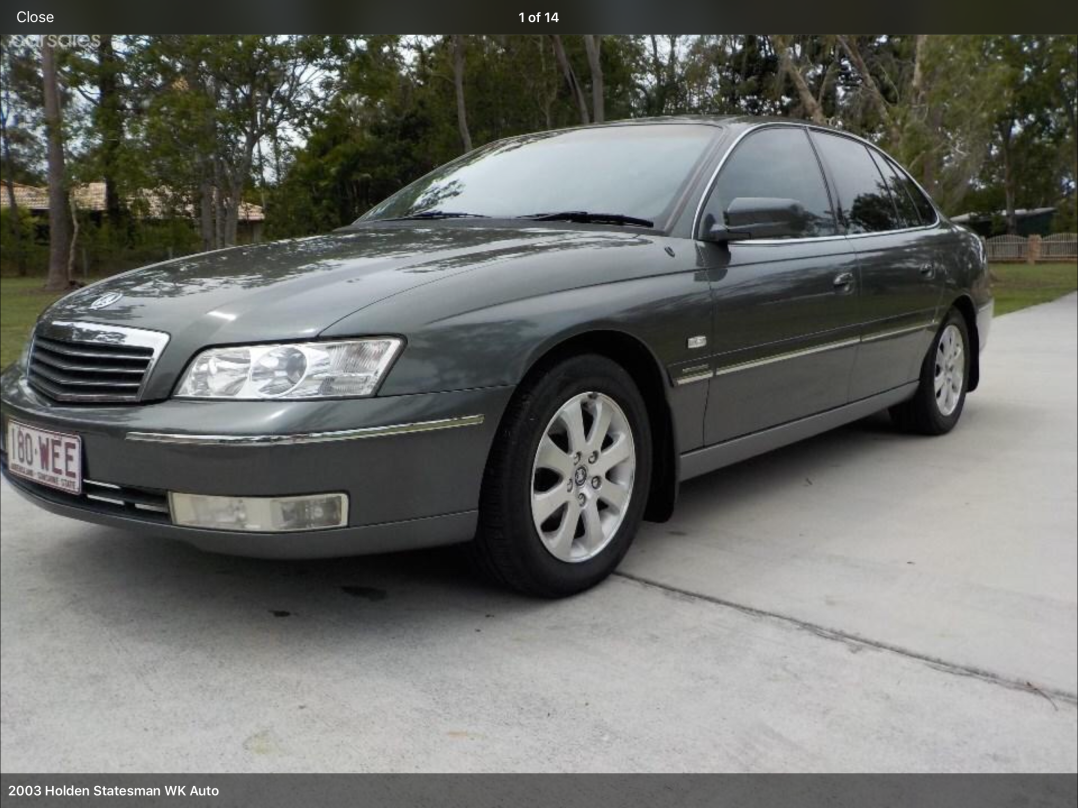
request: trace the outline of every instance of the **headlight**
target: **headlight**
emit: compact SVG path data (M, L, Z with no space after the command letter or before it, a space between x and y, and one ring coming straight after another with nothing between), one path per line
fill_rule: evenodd
M402 341L396 337L358 340L216 348L201 352L190 365L176 393L177 397L200 398L223 398L241 400L359 397L372 395L402 346Z

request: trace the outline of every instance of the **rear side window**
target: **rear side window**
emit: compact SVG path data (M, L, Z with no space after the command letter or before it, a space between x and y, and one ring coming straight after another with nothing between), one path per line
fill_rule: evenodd
M870 150L871 155L888 185L896 210L899 226L905 228L920 226L921 222L920 215L904 184L902 175L900 175L893 165L880 154Z
M840 209L840 215L850 233L878 232L902 228L899 217L886 183L866 147L857 141L836 135L814 132L812 136L833 179Z
M718 223L726 224L725 211L733 199L749 197L764 197L796 200L805 211L800 232L787 237L815 237L836 235L837 229L827 189L817 160L804 129L791 127L776 127L749 134L728 158L704 209L703 224L705 230Z
M898 177L900 182L913 202L915 208L918 212L921 225L929 225L937 221L937 214L931 202L904 170L893 161L887 158L886 162Z

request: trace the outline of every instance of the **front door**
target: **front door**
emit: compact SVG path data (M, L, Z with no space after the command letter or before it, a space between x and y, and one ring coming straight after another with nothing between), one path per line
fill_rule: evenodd
M736 147L723 166L703 210L700 225L705 230L715 223L724 223L723 214L733 199L768 197L797 201L805 211L804 228L788 238L733 242L726 246L700 242L713 290L714 318L710 386L706 413L705 444L715 444L845 404L858 338L858 303L859 269L849 242L839 234L821 169L805 128L778 125L749 133Z

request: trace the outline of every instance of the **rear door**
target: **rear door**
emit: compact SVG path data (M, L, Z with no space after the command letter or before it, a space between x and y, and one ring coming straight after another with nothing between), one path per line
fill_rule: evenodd
M819 162L804 127L774 126L749 132L726 158L698 219L701 234L717 223L725 223L724 212L734 198L756 197L790 199L799 202L805 211L803 230L787 238L731 242L727 247L698 240L702 261L707 266L715 303L710 385L705 422L705 443L714 444L845 404L858 336L857 263L847 240L840 235Z
M921 362L934 333L941 292L942 271L934 262L935 245L947 236L934 228L938 216L926 199L913 200L904 184L909 179L881 153L858 140L833 133L814 130L810 134L827 171L840 216L857 257L860 274L860 304L863 323L862 334L850 383L850 401L858 400L905 384L917 378Z

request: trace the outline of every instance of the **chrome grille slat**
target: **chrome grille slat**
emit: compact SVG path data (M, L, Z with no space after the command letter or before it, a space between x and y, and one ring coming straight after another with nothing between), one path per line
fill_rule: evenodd
M46 322L39 325L34 334L28 365L27 379L32 387L43 395L57 401L79 403L128 403L140 400L149 374L168 341L168 335L160 332L87 322Z
M65 362L52 356L49 351L39 349L36 356L37 360L59 370L69 372L106 373L142 375L145 371L145 361L139 366L97 365L75 364Z
M27 378L34 388L50 398L57 400L76 402L115 401L137 401L137 393L131 393L124 395L117 395L111 392L103 392L97 393L86 391L79 393L69 391L48 381L43 377L38 375L32 368Z
M117 381L107 378L108 374L101 374L95 379L78 378L59 372L54 369L47 369L40 366L33 368L33 372L46 378L58 385L70 385L78 387L117 387L138 389L141 385L141 377L134 381Z
M96 358L112 360L119 360L148 361L152 356L152 350L148 353L139 353L123 351L97 350L90 350L94 346L82 344L77 348L45 338L37 337L34 345L58 354L88 358Z

